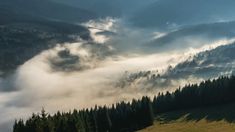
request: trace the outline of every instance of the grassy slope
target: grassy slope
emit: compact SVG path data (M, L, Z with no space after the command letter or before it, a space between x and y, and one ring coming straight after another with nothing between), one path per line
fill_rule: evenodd
M152 126L140 131L141 132L234 132L235 130L235 104L231 104L227 105L214 107L202 108L197 109L173 112L162 114L156 117L156 120L153 126Z

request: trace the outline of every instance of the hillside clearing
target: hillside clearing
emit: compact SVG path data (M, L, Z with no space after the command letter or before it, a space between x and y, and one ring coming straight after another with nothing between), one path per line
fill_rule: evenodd
M235 104L228 104L230 105L218 106L216 107L200 108L192 110L181 111L165 113L158 116L156 118L154 125L147 128L139 131L140 132L234 132L235 130L235 114L234 112Z

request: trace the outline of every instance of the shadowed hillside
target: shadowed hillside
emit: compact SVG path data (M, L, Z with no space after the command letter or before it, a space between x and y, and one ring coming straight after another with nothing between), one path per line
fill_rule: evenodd
M59 43L69 42L73 42L80 38L87 40L91 39L89 30L83 26L70 24L73 20L81 22L90 19L92 15L76 8L73 8L45 0L41 1L37 0L29 1L31 0L22 0L10 1L4 0L0 2L0 18L1 16L0 25L0 69L3 73L7 73L17 68L17 67L41 52L42 51L52 47ZM70 23L65 22L70 20ZM63 14L60 13L63 12Z

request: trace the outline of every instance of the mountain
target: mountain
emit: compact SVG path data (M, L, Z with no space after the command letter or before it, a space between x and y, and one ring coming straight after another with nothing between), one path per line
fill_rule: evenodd
M71 22L74 21L83 21L90 18L89 13L85 12L82 10L77 10L77 8L73 8L45 0L41 1L37 0L12 0L8 1L4 0L0 2L0 41L0 73L7 73L15 69L26 61L33 57L42 51L54 46L58 43L71 42L76 41L79 37L85 40L91 39L89 30L83 26L71 24L66 22L67 21ZM81 11L82 16L81 16L75 12ZM82 17L87 15L89 17Z
M147 6L139 11L136 12L131 19L134 24L134 25L142 27L156 27L160 30L165 30L179 26L186 25L198 24L207 23L218 21L221 21L234 20L234 16L233 14L234 10L233 6L235 3L235 1L231 0L196 0L198 1L192 0L159 0L154 3Z
M6 25L1 25L0 28L0 71L5 71L14 70L18 66L22 64L27 60L31 58L36 55L42 51L54 46L58 43L71 42L76 41L78 36L84 39L90 39L89 32L86 28L79 26L58 22L42 21L32 21L30 22L25 22L17 23Z
M234 37L235 35L235 24L234 20L229 22L222 22L216 23L202 24L191 26L189 26L183 27L177 30L167 33L164 35L155 39L150 41L146 46L146 47L150 49L154 52L163 52L170 49L173 50L180 50L178 49L184 50L190 47L197 48L201 47L203 44L210 43L214 41L222 39L227 38L229 39Z
M163 88L165 89L174 87L178 87L180 85L184 85L184 81L192 83L200 81L201 79L206 80L204 79L216 78L220 76L226 76L234 75L235 71L235 65L234 67L235 59L235 52L234 54L235 47L235 43L231 43L226 45L220 46L214 49L201 52L193 56L190 56L185 60L179 63L175 66L170 66L163 71L159 70L134 72L135 73L125 73L120 79L117 83L117 87L124 88L128 88L132 87L139 88L145 90L158 90Z
M209 50L199 53L185 61L180 63L173 68L172 70L168 71L167 76L171 76L173 78L184 77L182 78L187 77L191 75L195 76L199 78L213 78L217 77L221 75L229 75L234 74L235 70L234 64L235 62L235 52L234 54L235 47L235 43L231 44L222 46L216 48L212 50Z

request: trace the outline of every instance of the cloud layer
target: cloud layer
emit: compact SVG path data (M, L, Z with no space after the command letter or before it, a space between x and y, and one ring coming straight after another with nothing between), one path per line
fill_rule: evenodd
M196 47L188 41L182 42L182 45L188 45L184 47L172 49L166 47L165 52L151 51L146 46L149 41L165 37L175 31L161 33L156 29L145 29L133 27L121 19L106 18L101 20L92 20L83 24L90 29L93 41L86 41L80 40L74 43L66 43L58 44L54 47L44 51L22 65L10 76L0 79L0 98L1 102L0 111L0 116L5 117L0 120L0 129L11 129L4 124L13 124L14 118L28 117L33 112L38 112L43 106L48 111L52 113L58 110L69 110L75 108L80 109L94 106L95 104L102 105L108 105L120 101L127 101L133 98L138 98L144 95L151 96L159 92L163 92L167 90L172 90L185 84L197 82L205 78L201 76L189 76L193 73L176 74L172 71L176 69L182 70L184 67L180 69L179 65L186 64L193 55L202 54L207 50L211 50L223 45L227 45L235 40L231 37L219 38L214 39L209 37L193 37L194 42L200 44ZM178 34L175 39L179 39L185 35ZM171 41L172 45L177 44L177 41ZM210 60L210 58L204 58L204 60ZM225 55L220 58L226 58ZM200 41L204 39L208 41ZM155 48L162 48L160 46ZM199 62L203 61L198 59ZM178 79L175 78L177 75Z

